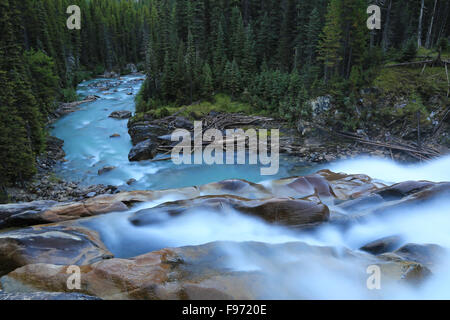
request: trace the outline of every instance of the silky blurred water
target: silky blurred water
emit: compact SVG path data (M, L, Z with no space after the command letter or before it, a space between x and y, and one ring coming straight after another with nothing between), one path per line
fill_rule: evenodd
M362 157L309 168L290 157L283 157L280 161L280 170L277 176L269 177L261 176L259 166L209 166L205 165L175 166L171 161L130 163L127 156L132 145L127 130L127 120L115 120L108 117L111 112L121 110L135 111L134 97L141 85L140 76L126 76L119 80L95 80L82 83L78 91L80 95L99 95L100 100L80 106L80 110L64 117L55 123L52 134L64 140L67 162L57 168L57 173L67 179L80 181L84 184L112 184L124 189L144 190L177 188L236 178L257 182L265 180L311 173L323 168L350 174L365 174L389 184L409 180L450 181L450 155L427 163L405 165L388 160ZM324 225L313 232L306 233L268 224L262 220L225 208L219 212L207 212L203 210L195 210L179 217L165 219L149 226L137 227L130 223L129 218L136 211L158 205L165 202L179 200L179 196L169 195L157 201L142 204L127 212L113 213L88 219L84 223L99 232L106 246L117 257L128 258L163 248L203 244L216 241L256 241L274 244L300 241L313 245L355 250L370 242L386 236L400 235L405 243L432 243L450 249L450 199L439 199L405 210L398 210L382 217L373 217L345 228ZM277 253L269 257L260 257L257 252L242 251L238 246L226 246L228 264L237 271L248 271L257 270L266 276L262 297L272 299L450 299L450 258L444 255L431 278L420 287L397 284L385 286L378 292L369 291L366 286L366 267L338 257L332 262L314 257L298 257L281 248ZM92 86L101 81L118 85L104 92ZM115 170L100 176L96 172L104 166L116 166ZM301 261L301 269L289 267L291 261ZM133 177L138 182L129 187L125 182ZM114 133L120 134L120 138L109 138Z

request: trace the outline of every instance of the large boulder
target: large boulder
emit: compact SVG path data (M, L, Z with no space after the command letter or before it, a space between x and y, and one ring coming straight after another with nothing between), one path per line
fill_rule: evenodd
M102 259L111 258L112 254L108 251L99 238L99 235L95 232L80 226L62 225L53 225L27 228L8 232L0 234L0 276L8 273L15 269L28 264L45 263L64 265L84 265L91 264Z
M332 97L328 95L326 96L320 96L314 99L308 101L307 103L312 111L314 117L318 116L331 110L332 105L331 103Z
M272 192L260 184L253 183L245 180L237 179L232 179L208 184L198 187L202 195L233 195L238 196L249 199L260 199L269 198L273 196Z
M0 205L0 229L12 227L22 227L40 224L46 224L78 219L113 212L129 210L123 202L114 200L113 198L99 196L94 198L79 202L60 203L55 201L38 201L27 203Z
M132 113L129 111L124 110L120 111L116 111L111 113L109 117L111 118L118 119L128 119L132 117Z
M342 201L352 199L356 199L370 194L387 186L381 183L373 181L370 177L361 174L353 175L348 175L340 173L335 173L328 170L321 170L315 174L299 177L295 177L272 181L264 186L274 195L280 197L285 197L302 198L310 196L316 196L326 203L336 200Z
M236 299L242 300L255 299L274 299L286 297L301 299L308 298L311 284L310 275L321 271L325 279L331 280L341 277L354 283L359 283L364 290L367 278L366 270L368 265L379 264L382 270L384 284L409 280L405 275L414 271L417 276L423 276L425 268L416 263L403 261L399 263L392 261L383 261L368 255L355 254L347 249L313 246L298 242L279 244L270 244L254 242L215 242L203 245L160 250L130 259L113 259L99 261L87 266L81 266L81 287L79 293L106 299L146 299L150 300L173 299L191 300ZM66 283L68 276L67 271L68 267L49 264L33 264L17 269L0 279L0 284L5 292L32 291L68 292ZM367 289L363 291L369 298L371 293ZM373 299L379 293L373 293Z
M134 162L136 161L140 161L152 159L157 155L157 149L159 145L158 143L154 142L154 140L150 139L144 141L139 143L131 149L131 150L128 157L130 161Z
M125 69L131 73L136 73L138 71L136 65L132 63L128 63L125 68Z
M434 185L434 183L426 181L407 181L390 186L382 189L377 192L383 199L388 200L397 200L412 194L423 190Z
M417 182L413 183L409 182L404 185L400 184L387 189L383 189L381 194L386 201L383 206L379 206L367 213L380 216L385 214L389 214L402 211L406 212L410 209L417 208L418 205L422 205L433 202L437 199L446 199L450 198L450 182L439 183ZM411 189L407 186L413 186L418 188L409 190ZM402 192L406 195L402 197Z
M144 122L137 122L139 123L132 124L129 128L129 133L131 137L133 145L137 145L139 143L149 139L157 140L161 136L168 135L170 131L156 124L152 124Z
M32 224L36 224L42 221L40 215L52 207L58 204L56 201L35 201L35 202L11 204L0 205L0 229L17 226L25 226L29 224L31 219L33 221Z
M175 216L195 210L204 209L210 211L221 211L225 208L232 208L242 213L254 216L262 219L270 223L298 228L307 227L316 224L328 221L329 217L329 209L316 198L306 199L290 199L276 198L261 200L251 200L234 196L225 195L223 196L204 196L193 199L177 201L163 204L153 208L139 211L129 218L132 223L139 226L144 225L151 224L165 216Z
M386 237L379 239L378 239L367 244L360 248L360 250L368 252L374 254L381 254L389 252L398 248L403 240L400 236L388 236L390 237Z
M193 122L184 117L177 116L173 122L171 123L172 127L180 129L192 130L194 129L194 125Z

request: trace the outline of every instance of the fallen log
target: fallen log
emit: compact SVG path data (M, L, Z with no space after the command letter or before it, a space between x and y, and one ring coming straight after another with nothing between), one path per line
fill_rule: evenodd
M427 148L415 148L414 146L397 143L398 144L393 144L377 141L372 141L366 138L356 135L357 134L336 131L325 128L317 124L312 124L317 128L326 132L332 135L338 136L356 141L358 143L381 147L393 150L396 150L405 152L416 158L428 160L441 155L438 151L433 149Z
M433 60L426 60L424 61L408 62L383 66L386 68L390 68L404 66L421 65L425 64L432 63L435 61Z

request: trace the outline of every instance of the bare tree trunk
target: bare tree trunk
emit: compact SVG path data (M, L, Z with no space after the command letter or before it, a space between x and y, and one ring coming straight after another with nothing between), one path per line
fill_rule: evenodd
M390 20L390 15L392 7L392 0L389 1L388 9L386 15L386 20L383 32L383 36L382 43L383 52L386 52L388 45L389 28Z
M449 14L449 5L450 1L447 1L444 13L444 18L442 23L441 26L437 39L438 41L442 36L442 35L444 32L446 27Z
M419 19L418 36L418 47L420 48L422 45L422 23L423 19L424 5L425 0L421 0L421 7Z
M431 38L434 21L435 17L438 0L435 0L434 7L430 23L428 30L426 42L426 48L428 48L428 50L431 46Z

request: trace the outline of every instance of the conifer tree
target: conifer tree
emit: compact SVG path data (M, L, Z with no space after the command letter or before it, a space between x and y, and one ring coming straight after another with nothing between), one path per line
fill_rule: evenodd
M325 70L325 81L329 80L329 75L333 75L339 63L342 59L341 52L341 37L342 33L341 28L341 11L340 0L331 0L328 7L326 17L326 22L319 41L319 60L323 61Z

